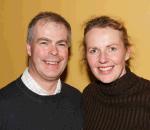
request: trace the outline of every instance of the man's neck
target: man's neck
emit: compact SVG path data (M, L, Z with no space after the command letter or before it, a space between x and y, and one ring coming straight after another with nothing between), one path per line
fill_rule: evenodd
M22 77L22 79L26 86L34 92L38 94L47 95L54 95L60 92L61 90L61 84L60 79L54 80L46 80L39 77L37 77L30 72L29 73L28 69L26 69L23 74Z

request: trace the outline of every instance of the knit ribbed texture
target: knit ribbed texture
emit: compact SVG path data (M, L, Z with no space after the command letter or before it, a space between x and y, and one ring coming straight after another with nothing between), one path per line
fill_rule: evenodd
M84 105L83 103L84 119L85 119L84 126L84 130L150 130L150 81L144 79L139 77L134 74L128 69L127 68L127 73L122 77L116 81L112 83L108 84L104 84L98 81L96 81L87 86L85 90L83 92L83 99Z

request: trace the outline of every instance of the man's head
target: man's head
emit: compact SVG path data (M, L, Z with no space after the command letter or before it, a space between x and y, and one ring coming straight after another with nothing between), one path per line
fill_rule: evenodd
M29 72L31 76L35 78L35 80L42 84L45 81L57 81L64 70L66 66L68 61L68 57L69 53L68 53L70 45L71 37L71 29L70 25L63 17L58 14L50 12L42 12L33 18L28 27L27 44L27 50L29 58Z
M58 14L53 12L40 12L42 13L37 14L31 21L28 26L27 37L27 43L31 43L34 37L33 31L34 29L34 27L38 21L42 20L46 22L44 23L51 22L55 22L61 24L63 24L66 28L68 32L68 42L70 47L71 41L71 27L69 23L67 22L65 18Z

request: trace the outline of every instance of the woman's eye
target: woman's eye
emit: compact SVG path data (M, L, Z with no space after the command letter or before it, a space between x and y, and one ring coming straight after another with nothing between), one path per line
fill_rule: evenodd
M110 51L116 51L118 49L115 47L110 47Z
M89 53L96 53L97 51L96 47L95 49L91 49L90 48Z

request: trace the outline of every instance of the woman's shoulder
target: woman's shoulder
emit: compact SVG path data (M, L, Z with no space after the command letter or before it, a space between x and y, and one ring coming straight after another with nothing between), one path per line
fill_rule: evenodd
M89 83L83 90L83 95L85 93L89 93L90 92L91 93L94 89L94 87L95 83L93 82Z

